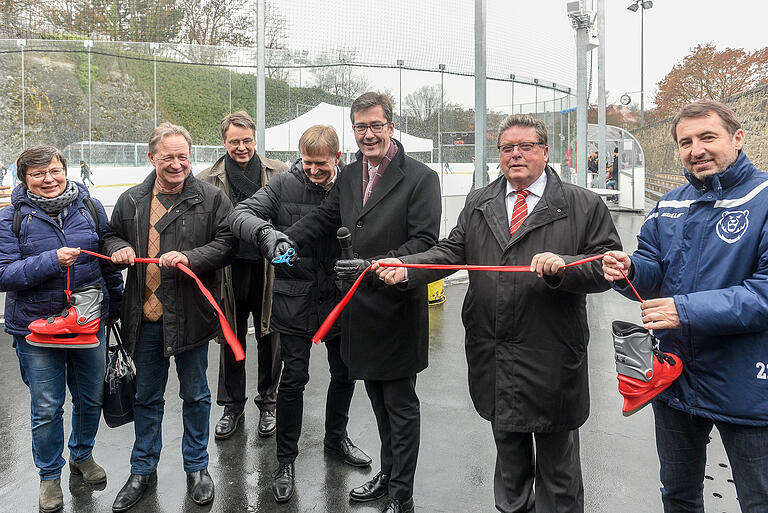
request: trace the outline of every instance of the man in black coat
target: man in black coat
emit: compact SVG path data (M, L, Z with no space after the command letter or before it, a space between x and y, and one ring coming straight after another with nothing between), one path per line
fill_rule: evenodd
M340 298L335 281L334 265L340 254L340 248L335 235L329 233L312 245L302 247L297 262L293 265L275 264L271 326L280 336L280 355L284 366L277 396L277 440L276 447L278 466L273 475L272 491L277 502L289 501L294 491L294 462L298 454L298 443L301 432L303 411L303 393L309 378L309 361L312 344L311 337ZM341 156L337 134L331 126L317 125L309 128L298 141L301 157L288 172L276 175L250 198L240 202L230 217L233 230L237 237L250 243L269 240L269 236L261 231L271 231L270 219L277 230L284 230L319 205L333 189L339 175L338 164ZM349 378L349 370L342 360L340 350L340 332L337 328L324 339L331 376L327 393L324 446L326 452L340 456L348 464L359 467L369 466L372 460L350 440L346 431L350 404L354 393L355 381ZM270 253L270 245L264 249Z
M431 250L402 258L407 263L498 265L518 265L530 262L531 273L469 271L470 282L462 314L465 327L470 395L479 414L490 421L497 449L494 489L497 510L507 513L577 513L584 512L578 429L588 418L589 404L587 361L588 325L586 315L586 294L606 290L599 260L565 269L564 264L622 247L606 206L596 194L575 185L563 183L548 165L547 129L542 122L527 114L506 117L499 129L500 164L505 176L470 194L452 233ZM407 284L397 287L407 289L440 277L435 270L408 269ZM390 285L406 280L405 269L374 266L381 280ZM381 262L400 262L396 258Z
M214 484L207 470L211 396L207 381L208 344L221 330L217 314L198 289L195 282L175 268L178 262L190 268L210 291L218 292L219 270L230 262L234 256L235 240L227 220L233 205L223 191L192 176L190 165L191 139L184 127L163 123L153 131L149 141L149 158L156 169L142 183L129 189L118 198L103 242L103 251L117 264L129 266L121 315L123 340L136 366L136 392L134 410L135 439L131 456L130 476L113 503L113 511L122 512L131 509L157 481L157 468L162 446L162 423L170 357L174 357L183 403L183 423L182 454L188 492L194 503L205 505L214 499ZM159 257L159 264L134 265L136 256Z
M392 138L394 128L391 103L385 95L369 92L356 99L351 106L351 118L358 147L357 160L344 169L336 185L322 205L285 231L299 248L313 244L345 225L351 231L353 259L340 260L335 269L339 278L348 282L360 275L370 259L405 255L426 250L436 243L439 230L441 207L439 180L437 174L426 166L405 155L402 145ZM404 291L384 286L375 276L367 276L343 313L341 321L341 354L353 379L363 379L376 416L381 442L381 470L374 478L349 493L353 501L370 501L388 497L384 513L413 512L413 483L418 455L420 422L419 401L415 390L416 374L427 367L428 339L427 285Z

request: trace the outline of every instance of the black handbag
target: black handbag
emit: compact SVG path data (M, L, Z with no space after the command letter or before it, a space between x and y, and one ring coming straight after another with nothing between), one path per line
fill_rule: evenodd
M134 363L124 348L119 333L119 325L115 324L107 326L107 364L104 382L104 389L102 410L105 422L111 428L118 427L134 420L133 411L136 388L135 377L136 373ZM114 333L114 343L110 340Z

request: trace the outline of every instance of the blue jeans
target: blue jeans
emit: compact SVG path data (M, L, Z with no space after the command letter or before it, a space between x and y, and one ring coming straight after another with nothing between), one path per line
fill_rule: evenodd
M149 475L156 470L162 447L162 422L165 401L164 394L168 378L170 358L164 356L164 339L162 322L141 324L137 343L133 355L137 371L136 380L137 388L134 409L135 440L131 456L131 474ZM180 385L180 396L183 401L182 411L183 423L182 451L184 471L193 472L207 468L209 458L207 453L211 396L206 377L208 344L203 344L192 349L174 355L177 374Z
M78 463L91 458L94 441L100 420L106 362L105 328L102 322L97 335L101 343L98 347L83 349L65 349L31 346L23 336L13 336L13 342L19 361L22 380L29 387L31 399L31 422L33 459L42 480L59 479L65 461L62 455L64 447L63 408L68 386L72 400L72 429L68 444L71 458Z
M727 423L692 415L671 407L661 400L654 400L653 404L657 447L661 466L662 500L665 513L689 512L704 513L703 489L706 461L706 448L713 425L717 427L729 460L742 513L768 513L768 432L768 428Z

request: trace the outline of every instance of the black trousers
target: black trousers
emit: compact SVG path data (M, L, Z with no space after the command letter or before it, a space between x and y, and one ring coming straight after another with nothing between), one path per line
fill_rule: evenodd
M280 343L279 335L275 333L260 337L261 314L263 287L263 266L255 261L235 260L232 264L232 276L236 307L237 337L246 351L247 345L246 341L249 317L253 316L253 321L257 343L257 395L254 401L260 410L274 410L276 405L276 397L281 368L279 347ZM237 362L228 346L221 344L217 395L217 403L226 409L243 410L246 402L246 360Z
M303 414L303 393L309 380L309 363L312 343L310 338L282 333L280 337L281 342L280 350L283 367L277 398L277 425L276 446L277 460L281 463L292 463L298 455L298 443L301 433ZM335 337L325 341L331 377L326 399L325 433L324 444L335 445L347 436L348 413L354 392L355 380L350 380L348 369L340 357L340 337Z
M365 380L365 386L373 408L377 423L381 442L381 472L390 476L389 485L389 498L405 501L412 497L414 480L420 441L420 404L415 390L416 375L405 378L383 381Z
M583 486L580 461L578 429L570 431L545 433L530 433L499 431L493 428L497 452L494 480L494 490L496 510L506 513L584 513Z

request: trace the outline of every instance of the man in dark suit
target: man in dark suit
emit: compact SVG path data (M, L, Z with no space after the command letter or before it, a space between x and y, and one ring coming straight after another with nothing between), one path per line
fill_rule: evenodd
M392 287L401 290L437 279L449 273L412 268L378 267L382 263L513 265L530 263L530 272L471 272L462 317L466 330L465 345L469 374L469 391L478 414L490 423L497 449L494 489L496 510L506 513L584 513L584 507L578 431L589 415L587 294L606 290L599 261L566 268L565 264L621 247L610 213L600 197L585 188L562 182L548 163L547 129L543 122L528 114L510 115L499 125L498 145L503 176L485 188L471 192L451 234L427 252L379 262L373 266L383 282L393 285L408 280L407 286Z
M356 99L351 106L351 117L358 146L357 160L346 167L340 175L338 183L320 206L285 231L299 247L317 242L341 226L349 227L352 235L353 259L338 261L336 270L341 280L354 280L365 268L371 259L400 256L426 250L437 242L441 210L440 188L437 174L423 164L407 156L401 144L392 138L394 128L391 103L385 95L369 92ZM415 389L416 374L427 367L428 337L427 285L404 291L385 286L373 275L365 279L344 312L341 321L342 338L341 353L353 379L363 379L376 416L381 442L381 470L374 478L349 493L353 501L370 501L388 497L384 513L413 512L413 484L419 448L420 415L419 402Z

